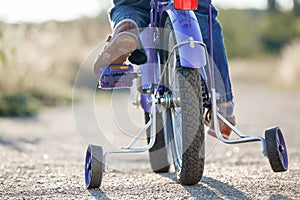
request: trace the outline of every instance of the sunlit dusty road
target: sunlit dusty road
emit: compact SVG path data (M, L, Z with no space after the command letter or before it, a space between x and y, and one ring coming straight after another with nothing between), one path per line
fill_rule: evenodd
M90 190L85 190L83 169L86 144L91 142L101 144L101 138L105 137L108 143L102 144L106 149L113 146L124 146L139 128L143 122L142 112L129 111L129 120L118 123L115 122L123 118L116 105L122 106L116 101L102 104L100 99L94 108L89 105L82 105L73 107L64 107L43 111L38 117L25 119L13 118L0 118L0 199L40 199L44 198L61 199L199 199L300 199L300 146L299 131L300 96L289 92L285 92L256 83L246 84L235 84L237 125L245 134L254 135L263 135L266 128L276 125L280 126L285 134L290 162L289 171L284 173L273 173L266 158L261 153L261 145L256 143L237 145L225 145L207 137L207 155L204 176L201 182L195 186L185 187L177 183L175 175L171 172L167 174L155 174L151 172L147 153L136 155L120 155L109 158L109 171L105 175L100 189ZM111 115L111 105L115 106Z

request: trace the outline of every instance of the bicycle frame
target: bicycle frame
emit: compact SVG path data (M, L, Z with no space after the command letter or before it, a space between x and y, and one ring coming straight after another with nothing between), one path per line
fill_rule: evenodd
M218 112L217 101L217 95L215 87L213 53L212 16L211 1L208 0L209 8L210 53L208 53L205 45L202 40L201 32L195 14L190 9L194 8L196 0L188 0L187 5L185 0L175 0L176 6L188 10L175 10L173 3L169 0L151 0L151 19L149 27L144 29L140 34L140 38L148 58L148 62L140 66L137 73L133 72L133 67L130 65L120 65L127 68L126 73L121 70L116 70L117 75L124 73L128 80L138 77L138 90L141 94L141 101L142 107L149 115L150 119L128 146L115 149L107 150L103 155L103 150L101 146L89 145L86 155L85 168L85 178L87 188L95 188L101 185L102 177L102 173L106 171L106 162L107 156L113 153L132 153L143 152L151 149L155 145L157 130L156 123L162 119L157 119L157 114L160 109L168 109L174 107L179 108L179 114L188 105L194 105L193 110L201 110L202 106L199 101L201 97L190 98L184 95L179 97L182 101L178 100L176 96L168 96L171 91L163 86L162 79L169 64L172 57L176 59L175 64L168 68L169 72L172 76L176 72L178 56L181 70L197 72L192 75L192 79L190 75L188 80L195 80L199 81L198 71L185 68L199 69L201 78L210 89L210 102L212 110L212 119L217 138L221 141L228 144L233 144L258 141L262 143L263 151L264 156L268 157L272 168L274 172L282 172L288 170L288 160L285 142L281 130L276 126L265 131L265 138L260 136L245 136ZM175 168L181 165L182 160L180 156L187 155L179 150L183 145L180 139L184 133L174 134L168 133L164 130L165 147L169 146L167 141L173 137L174 143L171 143L174 164ZM176 40L175 46L169 44L168 48L172 48L168 54L167 58L162 59L165 63L161 69L161 46L160 35L165 23L167 27L173 27L173 32L170 39ZM193 154L188 154L185 158L189 164L194 163L195 159L204 164L204 159L200 158L201 150L198 146L192 146L193 143L200 144L199 139L198 142L193 142L189 144L188 148L197 149ZM195 165L200 171L190 174L186 180L179 180L184 184L194 184L201 180L204 167L197 164ZM219 125L219 120L222 120L239 137L231 139L223 139ZM150 137L147 145L143 147L135 147L136 143L141 137L151 126ZM194 117L196 122L194 127L203 129L203 125L198 117L202 118L202 111L195 115L190 115L189 118ZM118 88L118 84L111 84L110 80L107 80L108 85L103 84L102 88L107 89ZM210 85L208 85L204 68L208 64L210 79ZM187 94L192 93L191 86L185 87ZM192 169L191 168L179 168L178 173ZM204 143L203 131L197 133ZM119 85L128 87L132 85L126 82ZM110 78L110 70L102 72ZM186 131L185 137L190 137L192 132ZM191 126L185 121L185 130ZM202 92L198 84L198 96ZM181 126L182 119L180 117L178 125ZM99 81L101 83L102 74L100 72ZM168 17L172 24L166 23ZM162 159L168 161L168 155ZM186 101L187 99L198 101ZM181 102L189 102L184 104Z
M264 156L267 156L266 143L264 138L260 136L243 136L241 132L233 126L220 114L218 112L217 103L217 95L214 82L213 51L212 23L211 18L211 1L208 0L209 6L210 41L210 56L208 53L202 38L201 31L196 16L192 10L176 10L173 3L169 0L151 0L150 25L140 33L140 38L144 49L148 59L147 62L139 67L141 77L141 84L139 90L141 94L141 104L146 113L150 113L150 120L127 147L108 150L104 155L104 161L109 154L115 153L141 152L151 149L154 143L156 132L155 128L157 107L156 106L159 100L158 91L161 87L161 78L163 71L161 74L160 51L160 33L159 28L163 28L163 24L168 16L170 18L173 26L177 45L172 49L171 55L176 49L178 52L181 66L189 68L198 68L202 78L211 89L211 105L213 112L212 119L215 125L216 137L221 141L228 144L233 144L260 141L262 144ZM231 128L232 130L238 137L233 139L224 139L220 131L219 124L219 120L221 120ZM145 147L137 148L133 147L136 142L146 131L152 125L150 140L149 144ZM207 83L206 73L204 69L205 64L209 66L209 73L211 77L211 83Z

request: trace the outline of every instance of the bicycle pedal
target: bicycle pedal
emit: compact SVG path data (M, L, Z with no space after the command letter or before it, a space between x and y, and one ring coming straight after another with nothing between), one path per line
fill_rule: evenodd
M130 64L122 64L118 65L111 65L100 69L98 83L98 88L105 89L115 89L130 88L133 84L133 80L137 77L137 73L134 73L134 69L132 65Z

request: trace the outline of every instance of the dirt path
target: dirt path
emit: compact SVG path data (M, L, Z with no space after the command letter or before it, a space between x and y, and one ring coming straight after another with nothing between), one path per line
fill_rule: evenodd
M185 187L177 183L173 173L159 175L150 172L147 154L114 157L114 159L110 159L110 171L104 175L102 189L86 190L84 184L83 166L85 153L85 146L87 142L101 143L101 136L93 133L100 129L97 125L93 125L89 115L84 115L85 112L89 112L86 106L76 107L75 116L79 112L81 116L76 129L72 107L64 107L45 111L35 118L23 119L16 118L10 119L0 117L0 199L7 199L95 199L214 199L300 199L300 149L299 130L300 96L281 91L257 84L235 84L238 127L247 134L254 135L263 135L265 128L278 124L284 131L287 142L290 161L289 171L285 173L272 173L267 159L262 156L260 144L228 145L217 143L210 138L207 144L212 144L215 148L209 148L206 161L204 176L201 182L197 186ZM105 137L119 145L129 139L131 135L114 133L115 127L105 126L119 117L118 115L111 119L105 117L108 111L102 104L95 115L98 123L105 124L100 131L106 132ZM140 124L135 124L126 128L122 133L131 133L137 131ZM133 113L131 117L141 117ZM112 144L106 144L105 148Z

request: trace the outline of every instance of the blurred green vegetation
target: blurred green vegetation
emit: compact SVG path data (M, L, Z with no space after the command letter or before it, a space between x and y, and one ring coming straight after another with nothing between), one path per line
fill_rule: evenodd
M262 58L266 56L275 56L279 54L283 46L287 44L297 37L300 37L300 17L291 11L281 12L280 11L274 12L269 12L265 10L240 10L230 9L228 10L220 10L219 15L219 19L221 22L223 29L223 34L225 41L227 52L230 59L235 58Z
M8 24L0 21L0 116L29 116L36 115L40 109L51 106L70 104L72 100L73 83L78 69L85 58L95 46L102 42L106 36L109 29L109 24L106 16L103 15L93 19L84 18L72 21L64 22L51 21L43 23L28 23Z
M0 96L0 116L21 117L28 116L32 116L36 115L39 108L38 104L29 94L21 93L9 93L11 94L7 94Z

